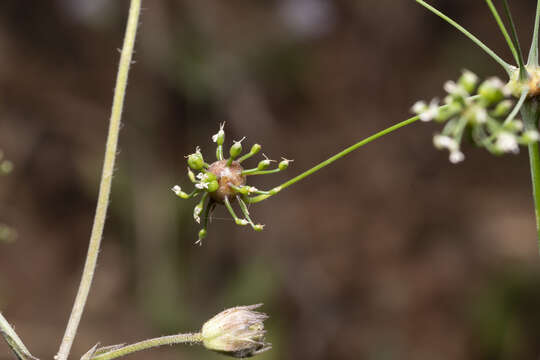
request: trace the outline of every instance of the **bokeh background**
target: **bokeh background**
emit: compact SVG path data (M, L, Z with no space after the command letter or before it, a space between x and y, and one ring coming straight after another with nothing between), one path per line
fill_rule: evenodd
M252 184L268 189L323 160L348 145L408 117L410 107L416 100L442 96L442 84L467 68L484 77L505 74L463 36L411 0L265 0L196 1L146 0L129 85L110 210L96 279L71 357L76 359L97 342L114 344L199 328L204 321L226 307L263 302L272 349L259 359L356 359L385 360L534 359L540 355L540 276L526 151L498 158L466 145L466 161L457 167L447 162L447 154L433 149L431 138L438 125L417 123L368 146L251 209L254 218L268 226L261 234L234 225L224 210L218 208L203 247L193 246L198 229L191 216L195 201L181 201L169 190L174 183L189 187L184 156L199 145L209 159L215 153L210 137L225 120L228 142L246 136L245 146L261 142L265 155L295 159L288 172L254 179ZM56 352L78 284L92 223L115 76L129 1L81 0L29 1L0 1L0 147L15 165L12 175L0 178L0 221L18 230L17 241L0 245L0 308L37 357L50 358ZM512 59L483 1L433 0L434 4L466 26L508 60ZM222 359L196 346L182 346L133 355L131 359ZM511 1L524 46L528 48L536 1ZM11 358L7 346L0 343L0 360Z

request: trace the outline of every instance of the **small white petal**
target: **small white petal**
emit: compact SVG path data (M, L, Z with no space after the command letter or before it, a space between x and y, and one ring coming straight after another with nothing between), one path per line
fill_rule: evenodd
M175 185L171 190L176 194L178 195L181 191L181 187L179 185Z
M497 138L496 145L496 146L500 151L505 152L510 152L515 153L515 154L519 152L519 147L516 136L511 133L504 131L500 133L499 134Z
M202 207L200 206L196 206L194 209L194 215L193 213L194 218L197 223L200 223L200 214L202 210Z
M439 149L447 149L452 152L452 151L456 151L459 150L458 147L458 143L452 138L448 136L442 135L435 135L433 140L434 144L435 147Z
M465 158L464 154L459 150L455 150L450 152L449 159L451 163L456 164L463 161Z
M486 123L488 115L486 109L481 107L480 107L475 110L475 118L478 123Z
M427 110L426 110L420 114L420 120L426 122L433 120L438 114L439 111L438 100L434 99L435 100L432 100Z
M527 131L523 134L524 136L525 137L531 141L536 141L540 140L540 133L534 130L531 130Z
M421 113L427 109L427 104L423 101L418 101L412 106L411 111L416 114L420 114Z

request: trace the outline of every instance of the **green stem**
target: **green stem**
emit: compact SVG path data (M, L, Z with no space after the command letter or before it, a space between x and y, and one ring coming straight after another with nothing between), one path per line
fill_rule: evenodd
M69 355L84 309L87 300L96 266L108 206L112 179L114 168L122 112L127 84L129 69L131 63L141 5L141 0L131 0L129 14L116 82L107 140L96 211L87 255L79 288L67 326L57 355L55 360L66 360Z
M534 142L528 146L529 150L530 166L532 183L533 197L535 210L535 214L537 233L538 248L540 253L540 151L538 142ZM540 107L537 99L529 99L523 104L521 112L526 130L533 130L538 131L538 120L540 117Z
M419 120L419 116L415 116L413 117L394 125L371 136L345 149L337 154L322 162L310 169L275 188L281 190L292 185L310 175L323 168L340 159L355 150L383 136L415 122ZM249 203L256 203L264 200L271 196L271 193L266 195L261 195L254 197L248 199ZM440 107L445 108L446 106Z
M503 60L493 51L466 29L450 18L422 0L414 0L418 3L441 18L449 23L466 36L483 50L491 57L502 66L507 73L511 76L511 66Z
M267 170L259 170L256 168L254 169L253 169L242 171L242 175L247 175L245 176L252 175L263 175L276 173L282 171L282 169L276 168L277 169Z
M515 47L517 48L518 61L518 65L520 69L520 79L523 80L527 79L528 75L527 71L524 65L523 55L517 32L509 6L507 0L503 0L506 15L510 24L511 31Z
M518 101L518 102L512 111L505 120L503 124L504 125L509 124L517 115L524 103L527 98L529 92L529 88L525 88L522 93Z
M140 351L162 346L167 345L190 343L198 343L202 342L202 335L199 333L189 334L183 334L173 335L150 339L129 345L92 357L91 360L109 360L114 359Z
M537 66L539 65L538 60L538 37L540 22L540 0L538 0L536 12L534 30L533 37L529 53L528 64L529 65L533 66Z
M493 4L492 0L485 0L493 15L511 51L513 55L517 65L518 62L519 64L519 57L516 49L500 16L496 8Z
M35 359L31 354L15 331L0 312L0 333L4 338L7 343L13 352L19 360L30 360Z

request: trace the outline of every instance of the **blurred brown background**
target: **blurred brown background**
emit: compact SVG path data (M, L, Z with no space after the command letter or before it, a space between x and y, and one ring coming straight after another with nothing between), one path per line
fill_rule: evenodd
M418 123L367 146L269 200L251 207L254 218L268 226L262 234L235 226L222 209L217 211L203 247L193 246L198 229L191 216L195 201L181 201L169 190L174 183L189 187L184 156L200 145L207 158L213 158L214 147L209 138L225 120L228 142L246 136L246 148L257 141L269 157L296 159L287 173L258 178L251 183L266 189L310 167L356 141L408 117L414 101L442 95L443 81L457 78L464 67L484 77L505 74L464 37L413 1L261 0L202 1L146 0L128 92L113 194L96 279L71 357L76 359L97 342L114 344L199 328L205 320L226 307L264 302L272 350L259 359L360 359L379 360L534 359L540 355L540 282L527 153L497 158L466 145L466 162L455 167L430 142L437 125ZM16 165L12 175L0 178L0 221L12 225L20 233L17 242L0 245L0 308L37 357L50 358L56 352L77 287L91 227L101 167L113 86L129 1L81 0L28 1L0 1L0 147ZM506 59L511 57L483 1L433 0L434 4L466 26ZM184 346L133 355L132 359L222 359L198 347ZM536 1L511 1L524 46L528 50ZM11 358L8 347L1 343L0 360Z

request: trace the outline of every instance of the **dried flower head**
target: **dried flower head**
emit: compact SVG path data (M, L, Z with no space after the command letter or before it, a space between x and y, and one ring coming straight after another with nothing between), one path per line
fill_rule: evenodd
M292 160L283 159L275 169L268 169L274 161L266 158L258 163L257 167L245 170L241 164L261 151L260 144L254 144L248 153L241 156L243 150L242 142L245 138L234 142L229 150L229 158L224 158L223 146L225 139L224 122L212 137L212 141L217 144L216 151L217 161L207 164L198 146L193 154L186 156L188 165L188 176L195 188L191 193L186 193L177 184L170 189L179 197L183 199L188 199L202 194L201 199L194 209L194 218L197 223L203 223L203 227L200 231L198 239L196 243L201 244L202 240L207 234L207 224L209 216L217 204L225 205L237 225L250 225L254 231L263 231L264 225L255 223L251 220L247 205L254 200L249 196L273 195L280 191L280 187L267 191L262 191L252 186L247 186L247 180L249 176L275 173L287 169ZM238 203L244 218L238 218L232 206L234 202ZM193 171L198 172L196 176Z
M204 324L201 331L204 346L208 349L238 358L242 358L251 357L267 350L271 349L271 345L264 340L265 331L263 322L269 317L266 314L252 310L259 308L262 304L255 305L234 307L223 311L213 317Z

